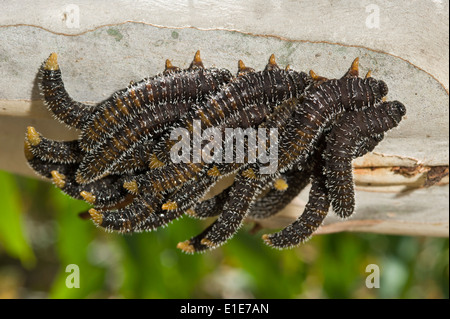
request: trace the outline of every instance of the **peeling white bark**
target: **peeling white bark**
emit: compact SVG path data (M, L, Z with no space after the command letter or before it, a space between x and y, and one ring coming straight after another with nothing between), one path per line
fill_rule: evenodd
M448 236L448 176L427 189L424 185L430 167L449 165L448 33L448 2L401 2L377 1L378 15L371 2L350 1L294 2L253 0L242 2L227 0L211 4L206 1L191 1L184 3L165 1L132 2L123 0L113 2L100 0L95 2L79 1L71 7L64 1L35 2L26 1L2 3L0 14L0 140L0 169L35 177L23 158L23 140L27 125L32 125L48 138L66 140L77 138L77 132L67 128L53 119L40 100L36 77L38 67L51 52L57 52L67 90L74 98L83 102L98 102L135 80L161 72L166 58L170 58L174 65L187 68L196 50L200 48L204 64L236 70L238 59L243 59L246 65L259 69L264 67L270 54L274 53L280 65L290 64L294 69L307 71L311 68L320 75L332 78L342 76L355 56L360 56L362 71L372 70L373 77L384 79L390 90L388 98L402 101L407 106L407 117L398 128L389 133L373 153L355 161L358 209L354 217L345 223L329 216L321 232L350 230L422 235ZM294 220L302 211L307 194L307 190L277 217L264 222L266 227L278 227ZM396 167L418 167L417 173L410 176L394 173ZM21 10L24 6L34 10Z

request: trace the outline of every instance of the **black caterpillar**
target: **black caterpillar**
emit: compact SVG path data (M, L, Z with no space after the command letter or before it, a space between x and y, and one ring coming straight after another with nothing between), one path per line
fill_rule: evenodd
M301 104L296 107L289 123L265 123L267 127L275 127L279 129L285 125L287 126L280 144L278 170L282 172L294 165L304 165L308 157L317 145L317 140L325 126L337 116L347 111L360 110L372 107L382 99L387 93L387 86L381 81L377 81L371 78L360 79L353 73L356 68L357 61L341 80L326 81L306 94ZM236 178L236 190L231 195L232 200L224 206L224 210L215 223L197 238L204 246L213 247L220 245L235 233L240 226L252 203L262 191L266 184L269 183L270 177L258 174L258 167L246 168L247 165L227 165L219 170L221 174L233 172L237 169L241 170ZM138 186L148 184L152 186L153 192L163 192L162 183L172 189L178 186L171 181L182 184L199 175L205 171L202 166L189 163L182 166L173 164L156 172L157 174L147 173L146 179L139 181ZM118 215L108 220L119 220L128 222L128 206L122 210L118 211ZM148 205L156 200L147 198L145 204L138 206L141 210L147 210ZM352 87L362 89L354 94L340 94L340 92L351 92ZM151 189L147 188L144 193L149 193ZM172 179L165 177L173 175Z
M272 54L264 71L256 72L239 61L237 74L234 78L226 69L205 69L198 51L189 67L186 71L175 67L167 60L165 71L157 76L145 79L113 94L110 98L96 105L87 105L74 101L65 90L55 53L51 55L41 67L42 89L47 106L59 120L82 131L79 140L64 142L52 141L42 136L32 127L28 128L25 143L25 156L31 167L39 174L52 179L56 185L72 197L85 200L95 206L88 212L96 224L107 229L122 232L148 231L162 226L185 214L199 218L219 216L203 233L177 245L185 252L202 251L219 246L235 234L245 217L266 218L275 214L286 205L311 181L312 186L305 211L296 222L277 233L263 236L264 241L271 246L282 248L295 246L309 238L321 224L330 207L341 217L349 217L353 212L355 207L351 161L372 150L383 138L385 132L397 126L406 111L401 102L382 102L388 91L386 84L367 75L365 79L358 78L358 58L341 79L330 80L316 75L279 68ZM216 129L224 138L228 128L259 129L271 137L278 132L276 170L268 174L264 172L262 163L250 160L252 152L261 156L268 153L275 144L272 139L256 152L249 136L245 137L243 144L248 154L243 162L207 161L191 148L188 155L190 161L174 163L169 155L177 142L170 138L174 129L185 129L188 134L194 134L196 122L201 130ZM200 202L205 193L227 174L237 174L233 185L212 199ZM232 146L233 155L238 157L238 146Z

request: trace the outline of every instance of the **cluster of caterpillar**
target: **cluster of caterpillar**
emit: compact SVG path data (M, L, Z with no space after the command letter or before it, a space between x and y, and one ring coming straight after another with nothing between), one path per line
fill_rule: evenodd
M273 54L264 70L256 71L239 61L236 76L226 69L204 68L198 50L189 68L184 70L174 66L167 60L164 72L128 86L97 105L88 105L74 101L65 90L56 54L52 53L40 68L41 88L46 105L56 118L67 125L82 130L79 139L74 141L56 141L45 138L32 127L28 127L25 142L25 155L29 164L38 174L52 179L55 185L74 198L85 200L94 206L88 212L94 223L108 230L122 232L149 231L165 225L184 214L197 218L219 216L203 233L177 245L186 253L200 252L220 246L236 233L246 216L266 218L275 214L290 202L307 184L312 183L308 203L298 220L277 233L263 236L264 242L276 248L293 247L308 239L321 224L331 207L341 217L350 217L355 208L351 160L370 152L383 139L384 133L397 126L407 111L399 101L383 101L389 90L384 82L371 77L370 71L364 79L359 77L358 57L341 79L329 79L318 76L312 71L308 74L288 68L279 68ZM207 161L190 148L187 161L174 162L169 154L177 142L170 136L175 129L184 129L189 135L194 133L196 126L201 130L214 129L225 137L228 128L257 129L269 135L277 133L276 142L267 143L258 153L265 153L276 143L276 170L269 173L263 171L261 162L249 160L249 156L242 162ZM200 200L220 179L229 174L236 174L234 183L220 194L206 201ZM248 137L242 141L247 151L256 152ZM237 146L231 146L234 154L238 153Z

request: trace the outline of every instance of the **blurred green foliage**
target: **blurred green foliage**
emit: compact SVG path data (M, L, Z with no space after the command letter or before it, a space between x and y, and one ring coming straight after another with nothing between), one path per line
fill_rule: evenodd
M158 231L131 235L108 233L95 227L92 222L80 218L77 214L90 208L85 203L69 198L49 183L0 172L0 217L0 298L262 298L449 298L449 242L447 238L427 238L370 234L345 233L317 236L298 248L282 251L269 248L260 240L261 233L251 234L251 225L247 225L223 247L203 254L187 255L176 249L176 244L200 232L209 221L199 221L185 217ZM380 288L366 288L366 267L370 264L378 265L380 270ZM76 264L79 270L79 288L68 288L66 282L72 273L66 271L66 266Z

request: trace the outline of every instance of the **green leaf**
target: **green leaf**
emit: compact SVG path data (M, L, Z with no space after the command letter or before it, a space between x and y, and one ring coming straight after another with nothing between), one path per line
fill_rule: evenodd
M50 298L84 298L93 296L98 297L94 294L104 291L105 267L93 264L90 258L90 248L100 231L89 221L79 218L78 213L88 209L89 205L81 201L75 200L63 194L57 189L53 189L51 193L51 200L55 208L58 225L58 235L57 250L60 262L60 269L53 283L50 293ZM79 279L79 288L68 285L67 284L74 272L67 269L68 265L77 267Z
M0 244L9 256L20 259L22 265L28 268L32 267L35 263L35 256L27 240L24 227L20 193L13 175L6 172L0 171L0 201L1 203L0 214L2 221L0 224Z

